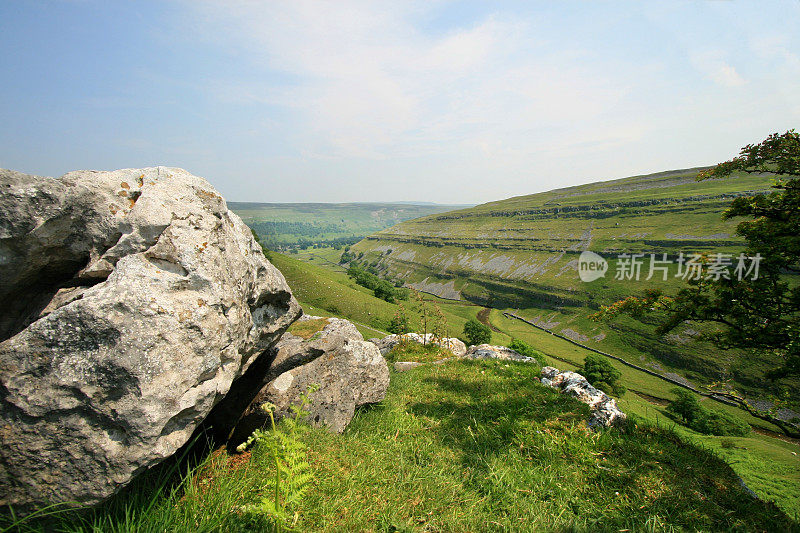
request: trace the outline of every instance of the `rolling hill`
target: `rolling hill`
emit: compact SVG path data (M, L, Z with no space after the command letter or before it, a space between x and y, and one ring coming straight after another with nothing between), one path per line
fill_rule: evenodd
M326 244L340 246L354 243L366 236L406 220L448 211L464 206L450 206L426 203L275 203L228 202L229 207L245 221L259 236L263 243L271 249L286 250Z
M723 352L699 338L699 327L686 324L664 338L654 334L654 327L627 319L602 324L587 318L600 306L656 286L674 291L685 282L676 276L679 253L740 254L744 242L734 234L737 220L723 221L721 215L733 198L770 189L770 177L753 175L697 182L699 167L583 185L509 199L407 221L367 237L351 249L365 262L376 265L386 276L405 279L407 285L444 298L464 300L503 310L510 310L548 330L594 348L610 352L677 379L700 383L731 379L751 395L759 395L771 387L762 378L763 370L774 363L761 357L743 357L735 351ZM606 276L590 283L581 282L576 266L582 251L593 251L609 261ZM643 253L640 279L615 279L623 254ZM648 281L650 252L671 262L666 280L659 271Z

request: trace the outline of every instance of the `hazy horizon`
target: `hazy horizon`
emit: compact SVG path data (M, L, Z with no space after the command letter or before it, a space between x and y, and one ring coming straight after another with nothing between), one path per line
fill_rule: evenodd
M741 146L800 125L800 3L791 1L741 2L384 2L224 2L220 1L112 2L65 0L0 4L3 82L0 86L0 167L55 177L72 170L176 165L208 179L229 201L275 203L392 203L401 201L472 205L579 184L717 163L735 155Z

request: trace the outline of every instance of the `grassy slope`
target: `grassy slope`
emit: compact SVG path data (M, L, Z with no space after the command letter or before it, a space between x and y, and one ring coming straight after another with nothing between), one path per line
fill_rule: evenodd
M313 263L301 261L290 256L272 252L271 261L281 270L296 297L308 314L323 316L342 316L355 322L366 338L385 336L385 328L398 309L398 305L388 303L373 296L371 291L354 283L340 268L327 264L323 267ZM460 335L467 320L476 316L481 307L455 304L433 297L427 297L428 301L439 304L447 319L449 335L454 336ZM510 337L501 334L495 336L494 341L503 343L510 342ZM403 302L412 316L413 301ZM419 327L418 322L414 322L415 330Z
M701 444L717 451L733 464L734 468L762 498L778 502L788 512L800 514L800 465L799 446L756 433L746 438L732 438L736 448L721 448L723 438L702 436L671 422L662 408L644 399L634 391L656 398L671 399L673 385L613 361L622 374L624 383L631 391L620 400L621 407L627 412L637 415L654 423L667 423L681 433ZM309 314L330 314L311 306L331 302L336 306L338 315L363 323L390 318L397 307L374 298L367 290L354 284L329 258L325 263L310 256L298 256L310 263L279 254L272 254L274 263L282 270L294 292ZM574 369L581 365L588 351L515 320L505 318L499 310L493 309L489 316L490 323L502 333L494 332L492 343L508 344L512 338L522 339L546 354L551 365L565 369ZM438 302L448 318L451 336L459 334L465 321L476 316L481 307L430 297L431 301ZM728 412L745 420L756 428L775 431L773 426L736 408L704 399L708 407ZM326 250L312 252L316 257L325 256ZM360 328L367 338L378 335Z
M734 353L721 357L716 347L695 338L693 328L683 327L667 338L655 336L652 328L629 320L600 325L585 318L602 304L607 304L655 285L674 292L684 282L671 276L667 281L625 281L613 279L617 264L615 257L619 252L648 252L676 254L680 251L738 253L744 243L733 235L736 221L722 221L721 214L734 195L769 189L770 179L756 176L696 182L697 168L592 184L494 202L467 209L405 222L376 234L353 246L354 251L365 253L365 261L376 262L393 277L405 278L410 285L441 295L457 296L497 308L521 310L521 314L533 319L548 319L554 332L584 336L586 344L668 372L676 372L704 384L732 376L740 387L756 396L764 392L763 372L775 362L757 358L740 358ZM607 277L587 284L579 281L574 263L582 249L599 252L612 259Z
M635 420L626 429L592 433L585 428L588 407L535 382L538 369L530 365L461 361L423 367L401 374L393 373L388 395L382 403L358 413L343 436L301 426L298 439L308 448L315 479L304 501L290 509L300 531L535 531L547 530L642 531L702 530L792 531L798 527L778 509L750 498L738 485L734 472L714 455L683 440L674 432ZM144 478L133 490L82 521L72 516L61 519L62 530L143 531L174 531L179 532L269 530L268 520L243 516L242 506L269 494L264 481L272 478L272 461L264 449L257 448L249 455L228 457L214 453L175 490L151 499L154 479Z

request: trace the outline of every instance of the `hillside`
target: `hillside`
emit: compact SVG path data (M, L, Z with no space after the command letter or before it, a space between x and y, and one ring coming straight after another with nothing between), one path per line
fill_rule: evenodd
M739 254L743 242L734 235L736 220L722 221L721 214L734 197L769 189L770 178L754 175L696 182L697 168L633 177L573 187L493 202L470 208L408 221L369 236L352 249L391 277L406 279L407 285L446 298L466 300L499 309L510 309L547 329L590 346L615 354L659 372L700 383L732 378L745 390L756 397L764 392L763 372L772 362L731 352L721 356L715 347L697 339L698 329L686 326L665 337L654 336L652 327L629 320L597 324L586 317L600 307L654 286L675 289L685 282L675 278L677 264L671 265L668 280L662 281L659 273L647 282L649 261L645 257L640 280L614 280L620 253L666 253L672 261L682 252ZM576 268L579 254L588 249L608 259L609 269L605 277L587 284L579 279Z
M690 442L670 430L638 419L623 428L594 433L586 429L587 406L536 382L539 367L522 363L455 361L442 365L427 365L405 373L392 372L390 389L383 403L359 413L342 436L305 425L280 427L307 456L309 479L302 498L297 498L286 510L293 531L665 531L686 530L795 531L798 525L777 506L754 499L742 489L734 472L713 453ZM58 517L59 531L275 531L269 513L242 512L262 500L272 499L269 482L276 474L269 440L245 453L231 456L216 452L206 457L175 486L169 485L163 471L153 471L141 478L129 492L91 513ZM35 522L25 531L49 531L53 524Z
M404 221L428 215L449 211L464 206L450 206L426 203L270 203L228 202L229 208L241 217L245 222L258 233L262 242L271 249L286 250L307 248L311 246L324 244L341 246L354 243L366 236Z
M774 426L739 409L707 398L702 398L701 403L708 408L724 412L748 423L755 429L749 437L720 437L700 434L673 421L664 407L674 396L674 384L616 362L610 361L621 373L623 383L630 391L617 400L623 411L651 424L667 427L699 446L712 450L729 464L762 499L775 502L792 517L800 511L800 458L797 454L797 441L780 440ZM345 317L355 322L365 338L382 336L382 331L398 307L372 296L371 291L359 286L343 272L342 268L323 258L336 255L330 248L291 256L271 252L270 259L281 271L306 312L316 315ZM498 310L484 308L466 301L451 301L428 295L428 301L439 305L447 319L449 335L460 336L465 322L471 318L483 319L492 325L492 344L506 345L513 339L523 340L544 354L547 363L563 369L577 370L591 352L546 332L506 317ZM419 330L419 321L412 320L413 329Z

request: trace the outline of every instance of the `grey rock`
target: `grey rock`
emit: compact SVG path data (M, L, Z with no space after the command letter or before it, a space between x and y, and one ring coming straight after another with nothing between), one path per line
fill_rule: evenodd
M563 372L553 367L546 366L541 371L542 383L576 398L590 407L591 417L588 423L589 427L596 430L606 427L623 424L627 417L617 406L615 400L593 386L579 373L567 371Z
M475 346L471 346L463 358L479 360L491 359L530 363L538 363L535 359L527 356L523 356L511 348L486 344L483 344Z
M424 364L420 362L395 362L394 365L395 370L399 372L404 372L418 367Z
M438 339L430 333L425 334L411 333L401 335L390 335L381 339L371 339L369 340L378 346L382 355L386 355L396 346L402 342L415 342L421 344L434 344L450 351L457 357L463 356L467 351L465 344L457 338L446 338Z
M54 502L97 503L114 494L138 474L174 454L259 355L273 345L301 312L282 275L267 261L248 229L207 181L180 169L159 167L108 172L78 171L54 180L0 170L0 300L8 303L0 327L0 504L24 508Z
M364 340L362 335L354 324L348 320L335 317L321 317L310 315L303 315L298 321L302 321L318 320L325 319L328 323L324 329L324 335L341 335L346 337L360 340Z
M389 371L387 363L373 343L367 342L351 323L342 319L329 319L329 325L311 339L305 340L286 333L273 350L275 358L261 390L245 412L236 430L234 441L242 440L256 428L268 424L269 418L263 406L270 404L274 405L276 420L291 415L291 406L299 404L303 395L312 384L319 387L310 395L311 403L305 408L309 412L308 419L313 425L324 426L340 434L351 421L356 409L362 405L379 402L385 397L389 382Z

